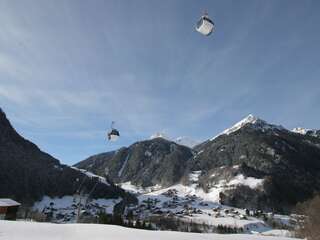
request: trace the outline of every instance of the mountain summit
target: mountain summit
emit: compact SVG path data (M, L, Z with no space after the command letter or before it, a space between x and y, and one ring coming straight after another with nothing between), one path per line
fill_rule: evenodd
M179 182L186 168L188 159L192 158L194 152L189 148L172 142L160 137L154 138L154 139L137 142L128 147L124 147L113 153L104 153L93 156L75 165L77 167L89 170L97 174L104 175L107 173L110 178L117 183L130 182L135 185L144 187L148 187L156 185L160 185L166 187Z
M248 125L249 125L257 129L259 129L263 131L265 130L276 129L280 130L285 129L281 126L279 126L267 123L267 122L251 114L248 115L248 116L243 119L232 126L233 127L228 128L221 133L214 137L210 139L211 141L215 139L217 137L221 135L228 135L239 130L244 127Z
M154 134L150 137L151 140L157 138L162 138L169 141L172 141L180 145L186 146L192 148L200 143L200 142L195 140L191 138L186 136L182 136L175 138L176 139L170 137L166 134L161 132L158 132Z

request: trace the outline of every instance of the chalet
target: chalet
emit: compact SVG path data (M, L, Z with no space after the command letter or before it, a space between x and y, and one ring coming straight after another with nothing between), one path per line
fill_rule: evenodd
M11 199L1 198L0 199L0 220L16 220L17 213L18 209L21 204Z

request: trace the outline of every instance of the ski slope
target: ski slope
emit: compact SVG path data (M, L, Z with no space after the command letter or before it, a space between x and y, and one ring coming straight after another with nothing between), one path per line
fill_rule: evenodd
M293 240L293 238L264 236L260 235L234 234L211 234L189 233L162 231L156 231L140 230L111 225L85 224L58 224L46 223L24 222L20 221L16 222L12 221L0 221L0 240L60 240L64 239L73 240L86 240L90 239L97 240L103 240L107 239L118 240L160 240L164 239L169 240Z

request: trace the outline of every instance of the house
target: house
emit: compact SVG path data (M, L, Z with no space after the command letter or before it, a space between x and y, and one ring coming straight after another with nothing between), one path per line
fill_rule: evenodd
M21 204L11 199L4 198L0 198L0 220L16 220L17 213L18 209Z

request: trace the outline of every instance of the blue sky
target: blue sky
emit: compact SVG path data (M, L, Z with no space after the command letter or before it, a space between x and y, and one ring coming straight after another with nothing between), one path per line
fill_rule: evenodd
M89 0L77 0L63 1L39 0L35 1L1 0L0 8L0 104L19 133L65 163L72 164L94 154L115 149L149 137L153 133L161 131L173 137L188 136L198 140L208 139L251 113L272 123L281 124L288 128L300 126L311 128L320 128L320 70L319 66L320 60L320 1L280 0L256 1L171 0ZM211 37L205 37L195 32L194 25L204 10L208 11L216 24L216 31ZM121 132L122 138L117 143L107 143L105 136L112 120L116 120L116 125Z

